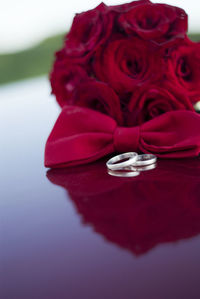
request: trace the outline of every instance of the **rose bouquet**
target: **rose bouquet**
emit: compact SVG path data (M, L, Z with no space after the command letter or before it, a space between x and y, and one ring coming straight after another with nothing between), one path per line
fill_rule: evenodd
M200 43L193 42L187 37L188 19L187 14L180 8L163 4L155 4L147 0L142 0L116 6L107 6L102 3L94 9L76 15L71 28L65 39L63 48L56 53L56 58L50 76L52 91L63 110L47 142L46 151L46 166L67 166L69 161L76 164L90 162L114 151L137 150L144 152L152 152L162 157L174 157L195 156L199 155L200 139L200 132L193 130L200 125L200 120L194 110L193 105L200 100ZM91 135L92 132L99 132L103 129L102 133L111 133L112 137L102 140L102 134L95 137ZM114 138L116 126L125 128L117 134L120 138ZM67 153L78 152L77 157L66 158ZM77 135L84 133L91 136L86 140L82 135L77 141ZM115 140L109 149L105 150L105 145L110 144L110 139ZM127 142L128 138L138 140L133 142ZM130 134L126 132L129 127L133 130ZM160 131L160 135L155 138L155 133ZM141 135L136 128L145 132ZM188 122L188 126L184 125L184 120ZM97 143L102 145L94 149ZM171 137L166 139L171 131ZM166 128L169 134L161 134L166 132ZM109 116L103 118L102 114ZM109 126L104 124L109 122Z

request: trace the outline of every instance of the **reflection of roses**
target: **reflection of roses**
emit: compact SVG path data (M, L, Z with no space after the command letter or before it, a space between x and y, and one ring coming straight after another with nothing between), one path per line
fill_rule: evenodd
M170 111L177 110L194 110L192 105L189 99L186 95L182 93L180 89L169 86L148 86L148 84L146 88L143 86L139 88L134 92L129 104L129 111L130 113L128 119L128 125L136 125L141 124L162 114Z
M151 40L157 41L158 43L166 41L174 37L179 36L185 37L184 36L187 30L187 15L182 9L175 7L167 5L159 4L154 4L150 2L145 3L145 4L137 6L125 13L120 16L119 21L120 24L125 31L130 34L138 34L141 38Z
M192 102L196 102L200 100L200 43L196 43L186 40L186 42L177 45L175 49L169 54L168 65L168 78L169 80L185 89L185 92L188 92L192 99Z
M97 78L105 82L108 82L115 91L122 93L133 91L136 86L144 82L157 79L158 76L163 73L162 68L163 64L157 49L153 44L139 39L135 37L131 39L119 39L110 43L106 49L101 49L97 52L96 59L94 64L95 74ZM156 52L157 55L154 55L155 50Z

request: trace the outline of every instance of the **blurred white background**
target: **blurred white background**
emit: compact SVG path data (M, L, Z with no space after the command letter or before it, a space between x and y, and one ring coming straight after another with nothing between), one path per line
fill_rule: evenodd
M70 26L75 13L84 11L93 8L101 2L97 0L89 0L85 1L77 0L58 0L54 1L44 0L0 0L0 52L13 52L29 47L46 37L62 32L66 32ZM153 0L152 2L158 3L165 3L181 7L185 9L189 16L189 32L200 32L200 22L199 11L200 5L198 0L165 0L157 1ZM105 4L110 5L120 4L130 2L129 0L104 0Z

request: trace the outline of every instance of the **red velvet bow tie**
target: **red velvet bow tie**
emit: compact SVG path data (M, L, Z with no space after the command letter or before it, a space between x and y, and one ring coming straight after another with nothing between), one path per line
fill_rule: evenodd
M94 161L106 155L116 152L122 152L133 151L147 153L152 153L161 158L175 158L194 157L199 155L200 151L200 115L194 112L181 110L166 113L145 123L140 126L128 128L124 127L118 127L115 120L108 116L99 112L85 108L74 106L66 106L62 110L46 143L45 156L45 166L53 168L70 166L82 164Z

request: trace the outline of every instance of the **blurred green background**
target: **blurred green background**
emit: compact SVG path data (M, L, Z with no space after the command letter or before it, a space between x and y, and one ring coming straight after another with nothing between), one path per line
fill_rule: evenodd
M36 76L48 74L51 68L54 58L54 52L60 49L63 43L64 37L65 34L58 34L60 35L53 36L46 39L42 42L35 46L29 49L23 51L10 54L0 54L0 84L3 84L23 79L27 78L36 77ZM189 34L189 37L194 41L200 41L200 34Z
M40 43L29 49L14 53L10 54L0 54L0 84L2 84L27 78L36 77L36 76L48 74L51 68L54 58L54 52L60 49L62 46L64 38L64 34L58 34L60 35L53 36L46 39Z

